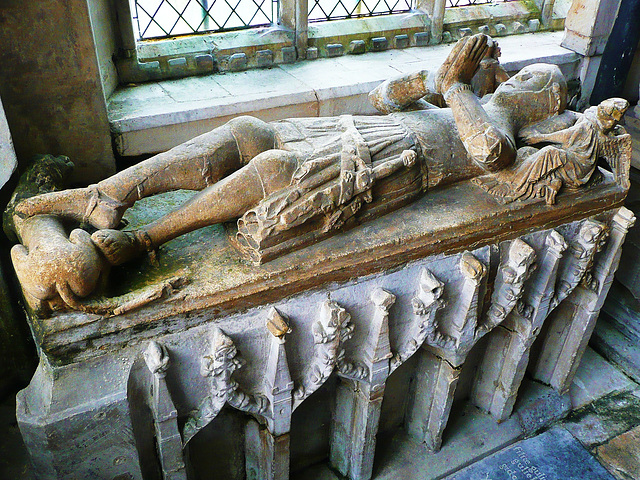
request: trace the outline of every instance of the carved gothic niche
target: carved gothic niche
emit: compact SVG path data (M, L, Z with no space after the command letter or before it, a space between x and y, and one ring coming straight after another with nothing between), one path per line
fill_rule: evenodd
M381 288L376 288L371 292L370 299L374 306L373 316L367 321L368 329L362 345L358 345L353 359L346 359L343 354L338 361L337 369L340 376L348 379L361 381L370 384L375 383L374 377L381 368L388 369L388 360L392 357L389 339L389 312L396 300L396 296ZM379 367L385 363L386 367Z
M312 326L312 332L314 344L314 350L312 359L304 368L300 382L293 393L293 406L294 410L326 381L336 367L344 358L345 354L343 344L352 337L354 329L350 314L335 301L327 300L321 306L318 318Z
M458 298L456 311L446 310L448 323L446 332L433 315L428 316L428 322L426 326L428 330L424 344L439 356L449 359L455 366L462 363L466 354L473 344L478 323L479 309L478 305L480 292L486 279L487 269L485 265L469 252L465 252L460 256L459 269L463 279L462 286L458 292L449 292L449 297L456 294ZM434 293L439 294L439 285L428 276L425 276L427 288L436 288Z
M208 395L204 398L197 410L191 414L184 427L183 434L183 441L185 445L203 428L215 418L223 407L227 403L235 408L248 413L263 414L268 406L268 401L264 396L245 393L232 378L233 373L245 364L233 342L220 328L214 326L209 354L202 356L200 372L202 376L210 379Z
M420 273L417 292L412 299L412 306L414 314L414 318L408 330L408 335L405 341L401 344L391 360L390 368L392 372L413 355L425 342L429 338L430 343L438 343L444 341L443 335L438 330L436 320L436 312L447 305L441 298L444 291L445 285L436 278L428 269L423 267Z

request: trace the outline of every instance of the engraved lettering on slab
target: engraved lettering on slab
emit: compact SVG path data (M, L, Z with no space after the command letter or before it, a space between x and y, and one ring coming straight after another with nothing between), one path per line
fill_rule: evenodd
M506 473L510 480L548 480L547 475L541 472L537 466L531 462L525 451L521 447L517 446L512 450L515 458L499 465L498 469Z

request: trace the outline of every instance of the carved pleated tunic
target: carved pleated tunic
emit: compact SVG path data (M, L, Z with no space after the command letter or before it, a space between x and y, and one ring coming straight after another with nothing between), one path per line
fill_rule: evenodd
M407 204L420 195L427 183L427 172L416 136L393 116L367 117L355 117L345 115L340 117L285 120L273 123L279 138L278 148L294 153L299 163L289 186L268 196L256 207L248 211L238 220L238 242L252 248L262 249L287 241L297 243L310 241L310 237L318 238L349 223L357 223Z

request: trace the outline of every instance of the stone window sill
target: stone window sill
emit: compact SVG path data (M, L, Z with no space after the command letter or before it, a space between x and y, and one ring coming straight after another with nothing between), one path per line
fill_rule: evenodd
M440 65L450 50L450 45L440 45L330 58L276 66L266 69L185 78L120 87L108 100L108 111L111 128L118 153L123 156L147 155L163 151L220 125L237 115L253 115L267 121L290 117L339 115L347 113L370 114L376 113L367 101L367 94L382 81L399 74ZM501 60L507 70L513 72L531 63L544 62L558 64L569 81L576 79L580 55L559 46L564 32L541 33L509 36L500 39L503 56Z

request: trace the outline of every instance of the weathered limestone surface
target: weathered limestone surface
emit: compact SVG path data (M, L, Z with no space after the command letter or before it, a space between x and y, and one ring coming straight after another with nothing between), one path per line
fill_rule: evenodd
M0 57L3 67L0 73L0 91L8 119L12 127L15 150L20 161L27 161L32 155L45 153L69 155L77 165L74 180L95 181L115 171L115 162L112 150L105 98L91 25L92 20L99 27L103 26L97 19L90 19L89 3L100 4L102 0L58 0L47 4L33 3L27 4L17 1L3 2L0 18L0 42L3 46ZM111 33L108 28L100 28L100 32L105 35L100 41L107 45L106 36ZM111 54L101 56L108 58L101 66L109 64ZM107 82L113 84L113 78Z
M596 455L599 460L616 479L623 480L632 478L636 478L640 476L640 428L636 427L628 432L612 439L606 443L596 448Z
M335 469L352 479L371 478L377 429L388 423L381 419L382 402L388 398L406 419L409 430L418 431L434 450L438 448L458 379L471 378L476 387L471 400L485 398L486 382L494 370L470 372L465 355L479 339L525 334L522 345L531 343L532 322L543 323L536 315L554 298L549 287L563 280L573 289L557 308L571 300L572 311L587 310L570 318L587 339L592 315L600 306L600 294L608 287L629 215L619 208L626 192L607 174L602 184L558 197L558 204L501 205L477 186L466 182L435 192L397 212L258 267L246 264L231 246L223 227L209 227L170 242L161 249L158 267L145 260L114 270L110 295L132 294L180 275L187 283L135 311L106 317L76 312L58 313L49 318L29 318L43 357L31 385L19 395L18 420L38 473L44 478L81 478L96 475L139 479L151 468L168 478L186 478L190 466L216 468L224 478L288 479L290 466L305 467L304 459L329 458ZM569 276L571 256L563 253L557 261L563 238L570 249L579 245L581 230L596 222L611 231L602 251L594 255L582 278L598 290L586 296L579 292L587 288ZM578 339L569 364L544 352L563 338L543 331L546 346L542 352L530 352L533 363L540 358L559 360L551 383L562 391L582 353ZM520 347L509 353L491 348L484 353L502 367L513 397L527 363ZM127 215L134 226L170 208L188 193L177 192L139 203ZM388 391L389 376L416 354L415 390ZM428 419L421 418L417 405L433 405ZM207 444L220 430L230 441ZM306 440L291 447L291 431ZM431 376L421 367L429 363L439 374ZM420 382L439 381L440 388ZM325 439L321 446L309 439ZM533 257L539 266L531 272Z
M456 474L446 477L447 480L482 480L489 478L500 480L541 479L561 478L568 479L614 480L613 478L573 436L561 427L557 427L537 437L522 441L495 454L467 468Z
M565 20L565 35L561 45L589 57L602 54L615 19L620 5L620 0L601 0L597 1L580 0L573 2Z
M612 219L608 242L604 245L604 236L599 235L592 244L595 248L594 257L585 268L580 285L575 286L564 302L560 302L559 307L546 324L550 334L542 347L541 353L534 371L534 378L551 385L561 392L566 392L594 328L598 315L613 281L614 274L620 260L622 243L635 218L629 209L621 209ZM595 263L595 253L602 248L602 251ZM588 250L584 248L581 254L583 257ZM581 270L578 266L574 271Z
M543 239L542 235L536 239L538 247L543 253L537 261L537 270L533 273L527 294L523 300L524 308L513 310L501 325L492 332L487 341L487 351L498 354L485 356L472 394L472 401L481 408L493 414L500 422L510 415L516 399L518 388L523 378L528 361L531 347L547 316L554 291L559 263L563 253L568 246L558 231L552 230Z

